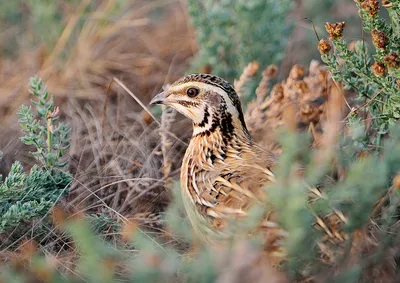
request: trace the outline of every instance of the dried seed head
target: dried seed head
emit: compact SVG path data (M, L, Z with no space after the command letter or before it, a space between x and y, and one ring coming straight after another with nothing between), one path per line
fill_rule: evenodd
M269 65L263 72L263 76L265 76L271 79L276 77L276 76L278 72L278 67L275 65Z
M301 66L296 64L296 65L293 66L289 74L289 77L292 79L296 80L300 79L304 77L305 70L304 67Z
M302 80L301 81L297 81L295 84L295 89L302 94L304 94L308 92L309 90L307 83Z
M400 59L398 55L394 52L391 52L391 53L384 57L384 61L387 67L390 68L398 69L400 66Z
M381 76L385 75L386 71L386 69L383 63L379 62L375 62L372 66L372 69L375 75L377 76Z
M243 95L245 86L250 80L250 79L256 75L260 66L258 62L254 61L252 62L251 62L244 68L242 73L239 79L234 81L234 88L236 91L239 97Z
M333 40L339 40L342 38L344 29L345 27L345 22L341 22L333 23L327 22L325 25L325 27L327 31L329 34L329 38Z
M400 79L397 79L397 86L400 91Z
M378 13L379 9L379 5L378 1L374 0L367 0L361 3L361 8L366 11L368 12L370 17L373 17Z
M282 84L278 83L279 84L276 84L273 88L271 92L271 96L275 99L277 100L281 100L284 96L284 90Z
M246 73L247 71L247 75L252 77L256 75L260 66L258 62L254 61L252 62L250 62L245 70Z
M302 106L300 112L301 110L301 113L306 115L312 113L313 111L312 107L308 104Z
M378 48L382 49L383 50L385 49L389 41L389 39L387 35L383 32L381 32L377 30L372 30L372 32L371 32L373 44Z
M323 54L328 54L331 50L331 45L329 41L324 39L321 39L319 42L318 47L318 51L319 49L320 54L325 55Z

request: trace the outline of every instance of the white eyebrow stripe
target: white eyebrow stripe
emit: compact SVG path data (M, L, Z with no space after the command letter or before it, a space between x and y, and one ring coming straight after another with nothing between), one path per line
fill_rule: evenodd
M223 97L227 105L228 109L229 112L234 113L238 116L238 111L236 107L234 106L232 101L226 92L222 89L216 86L201 82L188 82L176 86L172 86L171 89L172 92L177 92L182 91L190 87L197 87L203 90L217 93ZM187 99L182 99L185 100Z

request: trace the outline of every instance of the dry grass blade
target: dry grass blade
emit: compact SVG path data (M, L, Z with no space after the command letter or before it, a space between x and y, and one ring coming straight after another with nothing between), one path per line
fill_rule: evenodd
M173 109L165 106L161 106L163 111L161 118L161 127L160 131L161 141L161 149L163 157L163 174L167 185L171 182L170 174L171 174L172 165L173 161L171 157L172 157L173 153L172 148L172 142L166 132L170 132L174 121L176 116L176 111Z
M160 127L162 127L162 125L157 119L150 111L141 101L141 100L137 98L137 96L132 93L121 81L116 78L113 78L113 80L117 82L124 90L129 93L141 107L147 112ZM170 135L183 144L187 146L188 144L185 142L181 140L181 139L171 132L167 130L164 131L169 135Z
M114 77L113 80L114 81L119 85L129 94L130 94L133 99L148 113L159 126L161 126L161 124L158 120L151 112L141 101L138 97L131 92L120 80Z

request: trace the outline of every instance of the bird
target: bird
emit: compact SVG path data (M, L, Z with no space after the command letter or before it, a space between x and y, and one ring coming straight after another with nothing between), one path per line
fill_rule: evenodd
M274 182L275 178L272 169L276 162L277 156L272 152L266 150L254 143L246 125L240 100L238 95L232 85L220 77L208 74L191 74L175 81L169 88L158 94L151 100L150 104L162 104L173 108L191 120L193 125L193 133L182 162L180 177L181 193L186 213L196 235L210 242L214 242L228 237L226 230L230 223L245 219L251 209L265 200L266 196L266 184ZM276 215L272 211L264 214L260 227L263 232L266 246L272 256L275 252L276 258L280 258L283 251L280 241L285 234L276 223Z

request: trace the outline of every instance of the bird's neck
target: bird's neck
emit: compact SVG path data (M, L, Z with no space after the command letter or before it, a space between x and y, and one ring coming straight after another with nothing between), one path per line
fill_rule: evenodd
M200 126L194 123L193 126L193 130L192 139L196 139L205 137L210 139L219 136L228 144L233 138L241 140L243 142L250 142L251 139L247 129L243 129L241 125L238 121L231 121L227 122L227 121L222 120L220 121L216 121L204 126Z
M252 145L251 144L251 140L247 130L243 130L239 121L232 121L232 124L224 124L222 119L219 124L214 124L210 127L201 127L194 125L193 135L187 153L190 152L192 156L200 156L204 158L204 153L206 158L210 158L212 162L214 157L223 160L227 152L237 152L238 149Z
M226 111L226 108L222 107L218 111L214 109L208 109L207 106L204 110L204 114L201 121L193 122L193 138L198 137L205 136L222 135L223 138L228 140L235 136L239 138L244 141L250 141L250 136L243 118L242 116L238 117Z

